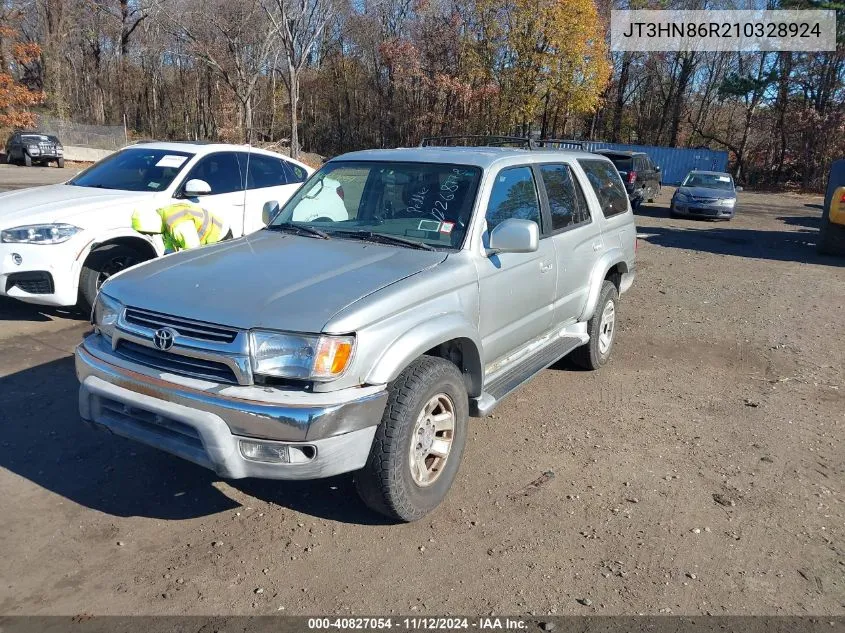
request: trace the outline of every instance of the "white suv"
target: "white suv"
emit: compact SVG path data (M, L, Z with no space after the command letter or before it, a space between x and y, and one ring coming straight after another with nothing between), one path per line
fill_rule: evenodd
M239 145L169 142L153 142L131 145L93 165L66 183L0 194L0 294L26 302L54 306L91 305L103 280L128 266L163 255L162 239L141 235L130 228L133 210L145 204L157 208L186 198L224 216L234 238L263 228L262 211L267 201L285 202L314 171L298 161L267 151ZM336 219L347 219L340 184L318 200L322 215Z

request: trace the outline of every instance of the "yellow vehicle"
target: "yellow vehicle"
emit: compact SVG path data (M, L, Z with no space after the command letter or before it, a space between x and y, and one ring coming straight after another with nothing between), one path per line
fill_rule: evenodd
M821 221L818 245L818 253L833 255L845 256L845 158L833 162L829 173L824 208Z

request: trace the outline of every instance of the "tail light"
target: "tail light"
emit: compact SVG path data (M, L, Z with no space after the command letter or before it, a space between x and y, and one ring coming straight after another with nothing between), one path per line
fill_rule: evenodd
M336 190L336 192L338 196L341 200L345 200L345 193L342 186L338 186Z
M629 173L628 171L627 181L630 185L636 182L637 175L637 171L630 171Z

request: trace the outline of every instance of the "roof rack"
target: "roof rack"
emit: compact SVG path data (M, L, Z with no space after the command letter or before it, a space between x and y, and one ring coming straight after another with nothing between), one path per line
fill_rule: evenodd
M584 149L584 142L576 140L566 139L540 139L534 142L539 146L543 148L566 149Z
M420 143L419 147L448 147L452 146L479 147L510 147L512 146L524 149L535 149L534 141L528 138L511 136L485 135L450 135L444 136L424 137Z

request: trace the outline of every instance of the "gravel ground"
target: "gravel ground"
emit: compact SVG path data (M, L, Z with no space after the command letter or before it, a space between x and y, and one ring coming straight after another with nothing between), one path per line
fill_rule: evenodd
M742 193L740 215L729 224L668 219L668 188L657 202L639 211L639 277L621 305L621 327L612 362L598 373L581 372L562 361L511 396L491 418L474 421L459 479L441 509L412 525L387 525L361 507L347 477L300 483L218 480L212 473L146 447L88 429L78 420L71 350L88 326L72 314L2 303L0 307L0 555L0 614L352 614L828 614L845 615L845 510L843 506L844 338L839 327L845 307L845 262L815 255L820 197Z

